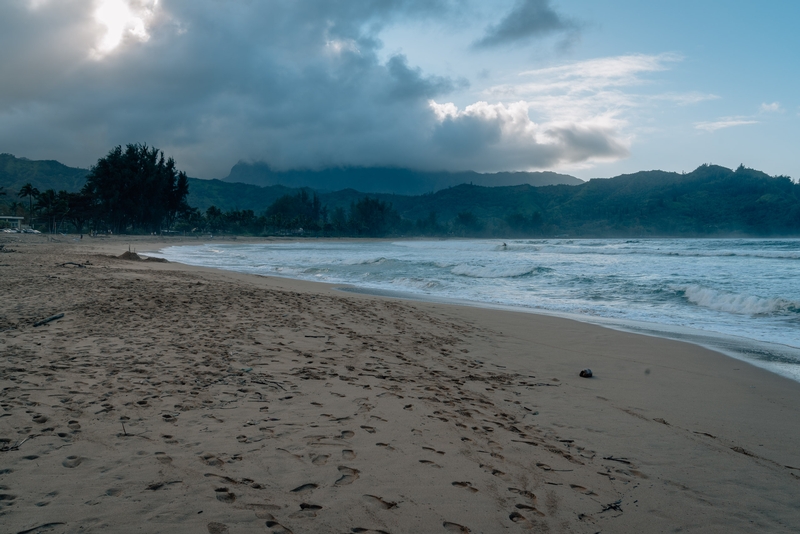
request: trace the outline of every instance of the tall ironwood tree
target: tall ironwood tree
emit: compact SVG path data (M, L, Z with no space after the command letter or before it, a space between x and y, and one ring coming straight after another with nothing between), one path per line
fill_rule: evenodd
M184 172L177 171L173 158L165 159L163 152L154 147L150 148L145 144L128 144L124 150L119 146L114 148L91 168L82 193L94 200L95 228L109 228L116 232L143 230L158 231L171 225L179 213L187 208L188 180Z

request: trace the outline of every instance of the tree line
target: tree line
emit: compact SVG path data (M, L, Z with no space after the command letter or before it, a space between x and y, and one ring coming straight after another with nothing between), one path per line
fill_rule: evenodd
M30 226L38 226L51 233L65 230L69 224L77 232L88 231L118 233L149 233L169 231L178 220L192 211L185 200L189 192L186 173L177 170L175 160L165 157L162 151L142 144L129 144L123 149L120 145L114 148L91 168L82 189L78 192L56 191L52 189L40 191L30 183L23 185L17 193L17 197L27 201L27 210L24 202L13 201L7 209L11 214L24 216Z
M516 212L504 218L485 220L468 211L460 212L451 220L440 220L436 211L430 211L427 216L416 219L403 218L390 202L367 196L351 201L348 207L337 206L332 209L322 203L315 192L304 189L297 193L285 195L277 199L259 216L252 210L236 210L224 211L214 206L209 207L205 212L192 208L191 214L179 222L175 229L185 232L224 233L261 235L300 235L328 237L384 237L388 236L487 237L525 235L533 235L542 230L542 219L539 213L528 215Z

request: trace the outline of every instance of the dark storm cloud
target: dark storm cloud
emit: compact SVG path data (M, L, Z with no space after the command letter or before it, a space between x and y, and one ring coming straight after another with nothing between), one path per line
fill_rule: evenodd
M460 80L455 82L449 78L436 76L424 77L420 68L409 68L405 56L398 55L389 59L387 63L388 72L394 81L390 96L397 99L429 99L441 94L450 93L457 85L462 87L468 85L467 80Z
M565 43L574 41L577 31L577 25L559 14L550 6L550 0L519 0L508 14L498 23L488 27L484 36L473 45L477 48L486 48L517 43L562 32L568 33Z
M461 169L502 170L538 167L615 152L597 142L598 153L567 145L581 139L555 135L543 144L526 133L508 128L508 120L489 115L440 115L433 104L468 82L419 70L400 54L381 60L379 31L392 23L445 17L455 4L449 0L276 0L269 2L209 0L161 0L147 28L149 39L128 35L118 48L104 55L97 51L102 29L93 18L95 3L81 0L10 0L0 3L0 137L0 151L35 158L55 158L72 165L90 165L116 144L147 142L174 156L181 168L198 177L223 177L238 159L265 161L275 168L318 168L335 165L389 165L427 169ZM147 0L128 0L134 8Z

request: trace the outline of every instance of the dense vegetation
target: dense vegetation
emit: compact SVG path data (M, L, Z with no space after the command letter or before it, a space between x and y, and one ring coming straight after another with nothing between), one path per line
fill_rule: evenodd
M19 187L16 197L28 199L28 209L26 214L24 203L13 201L3 210L13 215L25 214L30 225L37 222L50 232L60 231L66 222L73 226L75 231L82 232L85 227L96 231L121 232L158 232L171 227L179 216L191 212L186 202L188 191L188 179L184 173L177 171L173 158L165 159L163 152L145 145L129 144L124 151L120 145L113 149L90 169L79 192L70 192L65 189L57 192L52 188L41 191L29 182ZM21 174L25 176L36 175L40 170L36 162L31 162L32 172ZM57 162L46 162L53 168L59 170Z
M351 189L329 192L281 186L264 187L188 178L153 149L130 144L127 152L118 147L84 175L86 184L73 190L39 192L36 188L54 182L53 175L36 176L51 168L62 176L75 176L78 170L58 167L57 162L34 162L14 158L13 164L31 179L26 190L15 175L0 174L0 183L7 195L0 194L0 213L28 216L32 213L41 226L69 223L75 228L135 232L139 231L220 232L266 235L523 237L570 236L574 237L627 236L800 236L800 186L787 177L775 177L741 166L735 170L706 164L687 174L653 171L594 180L578 185L485 187L464 184L419 196L380 194L367 195ZM132 162L148 171L143 173L121 172Z

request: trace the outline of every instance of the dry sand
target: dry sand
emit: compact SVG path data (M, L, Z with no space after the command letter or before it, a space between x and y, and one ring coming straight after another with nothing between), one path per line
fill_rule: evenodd
M48 241L42 236L0 237L8 252L0 258L0 532L64 532L296 532L748 532L798 532L800 524L800 384L693 345L614 331L561 318L346 294L328 286L152 262L117 259L130 243L126 238ZM35 328L32 323L61 311L65 317ZM143 251L172 243L139 241L133 245ZM594 379L577 376L583 367L592 367Z

